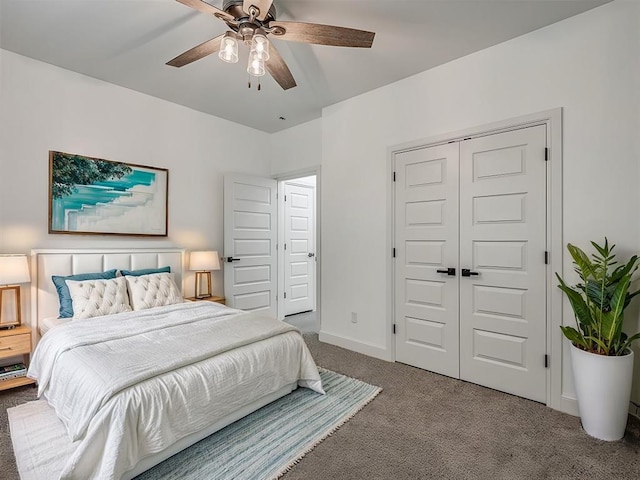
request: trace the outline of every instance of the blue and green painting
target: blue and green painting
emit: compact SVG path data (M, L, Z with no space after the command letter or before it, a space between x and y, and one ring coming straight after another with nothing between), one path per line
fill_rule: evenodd
M68 232L98 233L165 234L166 182L159 182L158 173L150 169L121 163L59 152L51 152L51 231Z

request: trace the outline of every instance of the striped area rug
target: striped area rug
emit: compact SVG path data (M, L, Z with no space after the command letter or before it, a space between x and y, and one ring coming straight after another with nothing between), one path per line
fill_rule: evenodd
M205 479L228 480L256 480L277 478L285 473L308 452L353 416L379 394L380 388L328 370L319 370L326 395L320 395L306 388L300 388L206 438L140 475L134 480L198 480Z

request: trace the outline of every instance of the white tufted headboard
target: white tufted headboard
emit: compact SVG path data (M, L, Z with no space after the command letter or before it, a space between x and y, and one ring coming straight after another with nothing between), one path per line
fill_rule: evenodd
M43 318L57 317L59 308L57 291L51 279L52 274L65 276L82 273L99 272L112 269L123 269L132 270L170 266L177 285L182 292L184 250L180 249L62 249L49 250L40 249L31 251L31 311L32 325L37 332Z

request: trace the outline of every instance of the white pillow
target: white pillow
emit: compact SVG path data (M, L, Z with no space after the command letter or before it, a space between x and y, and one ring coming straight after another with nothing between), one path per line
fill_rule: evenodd
M78 281L66 280L72 301L74 315L74 319L88 318L125 312L132 310L129 301L126 282L124 278L105 279L81 280Z
M140 310L179 303L184 301L180 292L173 279L173 273L156 273L147 275L133 276L125 276L124 279L126 280L131 304L133 310Z

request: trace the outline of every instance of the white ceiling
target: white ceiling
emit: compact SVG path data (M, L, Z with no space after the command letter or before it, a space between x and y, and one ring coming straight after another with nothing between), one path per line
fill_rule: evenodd
M261 91L247 89L246 51L237 64L226 64L213 55L181 68L165 66L167 61L188 49L226 31L226 25L215 17L197 12L173 0L0 0L0 47L4 49L271 133L320 117L322 108L575 15L610 1L608 0L275 0L277 19L330 24L377 32L372 49L319 46L273 40L299 85L285 92L268 76L263 77ZM209 0L212 5L222 8L223 0Z

